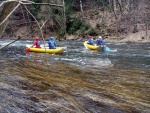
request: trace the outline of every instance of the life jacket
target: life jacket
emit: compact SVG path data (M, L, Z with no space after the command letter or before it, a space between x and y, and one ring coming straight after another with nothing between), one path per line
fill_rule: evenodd
M40 41L37 41L36 44L36 48L40 48Z
M51 46L54 47L55 45L54 46L54 41L51 41Z
M104 45L104 41L102 40L98 40L96 41L97 45Z
M93 39L90 38L87 42L89 44L93 45L94 43L93 44Z
M36 46L40 46L40 41L37 41Z
M51 40L47 43L49 44L49 48L54 48L55 46L55 42Z
M101 45L102 44L100 40L98 40L96 41L97 45Z

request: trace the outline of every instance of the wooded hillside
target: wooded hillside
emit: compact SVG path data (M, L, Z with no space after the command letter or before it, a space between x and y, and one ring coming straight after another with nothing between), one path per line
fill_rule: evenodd
M118 37L121 39L125 37L129 34L138 32L145 31L145 35L144 35L143 39L148 39L149 35L148 31L150 28L150 21L149 23L150 15L150 0L50 0L20 0L20 2L13 0L9 1L5 0L1 0L0 11L1 11L0 18L0 34L1 38L15 38L20 36L26 39L33 38L37 36L41 37L41 33L40 28L42 31L44 38L48 38L53 35L59 39L63 39L67 38L72 35L78 38L85 37L86 35L90 35L94 36L101 35L105 38L114 37ZM37 20L39 23L38 25Z

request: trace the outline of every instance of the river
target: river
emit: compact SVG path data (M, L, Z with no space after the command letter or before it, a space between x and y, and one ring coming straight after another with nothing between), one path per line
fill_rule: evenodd
M111 43L107 42L106 44L110 49L110 51L106 52L93 51L89 50L84 47L83 42L75 41L63 41L57 42L58 46L62 46L65 47L64 51L59 55L42 54L38 53L33 53L25 54L25 45L30 44L34 41L25 40L21 40L16 42L0 51L0 67L0 113L8 113L6 112L14 113L75 113L143 113L149 113L150 109L150 43ZM7 44L13 40L0 40L0 45Z

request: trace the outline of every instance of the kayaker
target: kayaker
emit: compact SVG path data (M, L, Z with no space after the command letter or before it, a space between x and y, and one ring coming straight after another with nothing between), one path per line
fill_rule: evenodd
M40 46L40 42L38 38L39 37L36 37L34 42L32 46L33 48L35 45L35 48L42 48Z
M49 48L49 49L53 49L56 48L56 42L54 41L54 37L50 37L49 42L48 40Z
M94 42L92 36L88 36L89 38L87 42L87 44L94 45Z
M102 36L99 36L97 40L96 39L96 44L97 46L101 46L101 50L104 51L105 44L103 38L102 40Z

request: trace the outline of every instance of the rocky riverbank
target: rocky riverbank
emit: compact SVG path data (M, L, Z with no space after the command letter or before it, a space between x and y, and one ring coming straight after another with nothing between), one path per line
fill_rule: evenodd
M150 42L150 31L149 29L147 37L146 35L146 31L140 31L136 33L132 33L123 35L123 34L119 36L118 37L114 36L103 37L104 41L109 42L119 42L117 43L122 42L131 42L136 43L141 42L139 43L143 42L142 43ZM72 40L85 41L89 38L87 37L83 38L72 35L70 36L66 36L68 37L67 40ZM98 36L93 36L94 40L96 40Z

